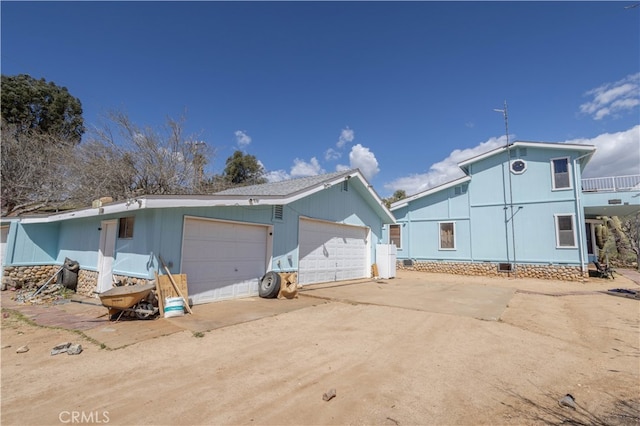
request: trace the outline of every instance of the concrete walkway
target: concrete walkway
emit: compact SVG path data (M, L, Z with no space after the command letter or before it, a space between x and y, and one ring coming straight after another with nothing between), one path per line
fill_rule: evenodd
M312 298L302 297L295 299L264 299L256 297L198 305L192 307L193 314L177 317L142 320L123 318L118 321L109 320L107 308L101 305L99 299L76 296L59 304L49 305L32 305L18 302L10 298L12 292L2 292L1 304L3 310L7 309L16 311L35 323L42 326L81 331L85 335L110 349L117 349L142 341L184 331L203 332L280 314L327 302Z
M192 306L193 313L178 317L141 320L123 318L116 322L110 320L105 307L101 305L98 299L74 296L73 300L51 306L20 303L11 299L11 292L3 292L1 299L2 308L17 311L38 325L81 331L86 336L110 349L117 349L150 339L185 331L195 333L213 330L326 303L336 303L367 304L476 318L483 320L498 320L515 292L515 288L456 284L434 282L422 274L408 274L403 277L386 280L362 280L306 286L300 290L298 299L265 299L254 297Z
M632 269L614 269L615 272L627 278L632 281L637 285L640 286L640 273L638 270Z
M352 303L378 305L429 312L469 317L484 320L495 321L499 319L516 290L512 288L457 284L445 284L429 282L414 275L410 277L402 277L384 280L342 283L321 284L303 288L302 294L327 300Z

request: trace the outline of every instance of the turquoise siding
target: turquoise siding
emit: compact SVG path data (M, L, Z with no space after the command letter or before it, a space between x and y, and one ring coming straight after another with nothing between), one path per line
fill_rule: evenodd
M15 235L11 241L14 241L13 247L7 247L9 257L12 264L29 265L56 264L58 246L59 224L31 224L27 226L21 226L16 222L15 230ZM10 232L14 232L12 228Z
M285 206L283 220L273 222L274 228L274 240L272 270L298 270L298 225L300 216L359 226L370 227L371 248L370 259L375 259L375 245L382 240L382 220L367 204L365 200L355 187L350 186L348 191L344 191L337 185Z
M298 266L298 223L300 216L353 225L371 227L371 259L375 258L375 246L382 238L382 220L367 202L361 189L352 184L346 192L339 184L284 206L284 220L274 220L272 205L203 207L183 207L134 210L124 213L66 220L48 224L37 223L31 224L17 223L11 226L16 228L15 244L11 247L12 253L10 264L17 265L63 263L66 257L79 262L82 269L97 271L102 222L129 216L134 216L133 238L116 239L113 269L114 274L153 279L155 271L162 269L158 264L158 254L168 264L172 265L171 272L178 272L181 262L182 237L185 217L189 216L268 225L273 226L273 247L272 270L296 270Z
M56 263L62 264L66 257L79 262L82 267L86 269L96 270L100 237L100 222L94 218L87 218L69 221L64 221L59 223L59 234L58 241L59 250L56 257Z
M583 207L599 207L611 205L628 205L640 207L640 202L639 198L640 190L634 190L636 191L616 192L586 192L582 194L582 203Z
M581 175L580 167L574 168L573 160L583 153L569 149L548 149L528 147L524 156L520 149L511 149L511 160L522 159L528 166L523 174L512 174L509 169L509 159L506 151L480 160L467 166L467 172L473 177L468 183L468 193L455 192L455 187L445 189L411 201L408 206L395 210L397 221L401 226L402 247L398 252L398 259L434 260L480 262L513 262L535 264L557 264L580 265L585 238L582 213L578 211L576 193L580 194L580 189L575 189L575 183L580 181ZM571 189L553 190L551 158L569 158L571 174ZM555 215L573 215L575 247L557 247ZM440 250L438 246L440 237L438 223L444 221L455 221L456 250Z

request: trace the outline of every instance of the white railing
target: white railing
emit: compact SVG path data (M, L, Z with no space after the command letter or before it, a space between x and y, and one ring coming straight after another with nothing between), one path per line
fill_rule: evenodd
M592 178L582 179L582 192L606 192L625 191L640 190L640 175L630 175L628 176L605 177L599 178Z

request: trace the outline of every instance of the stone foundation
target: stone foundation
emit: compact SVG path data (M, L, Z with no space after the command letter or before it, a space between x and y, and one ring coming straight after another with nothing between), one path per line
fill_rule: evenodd
M411 270L436 273L442 273L460 275L507 277L513 276L514 272L498 272L498 264L489 262L475 263L442 262L424 261L413 261L413 266L405 266L401 259L396 266L398 270ZM588 279L588 271L582 272L579 266L549 265L537 265L517 264L517 278L529 278L570 281L583 281Z
M49 284L53 284L57 282L59 276L55 273L61 268L61 265L39 265L37 266L8 266L4 268L4 272L2 280L2 290L9 288L13 288L17 289L34 285L42 285L55 274ZM77 294L90 297L94 297L98 281L98 272L87 270L81 268L78 272L78 281L76 291ZM145 284L150 282L151 280L120 275L114 275L115 281L127 285Z
M78 279L77 294L91 297L95 296L94 291L96 290L98 281L98 272L94 271L83 270L81 269L78 275ZM114 274L114 281L126 286L133 285L144 285L152 281L147 279Z
M2 279L2 289L13 288L18 289L34 285L43 285L50 279L49 285L57 282L58 278L56 272L60 269L60 265L38 265L36 266L9 266L5 267Z
M76 292L77 294L90 297L94 297L95 296L93 292L96 290L96 286L98 281L98 272L80 269L78 272L78 282Z

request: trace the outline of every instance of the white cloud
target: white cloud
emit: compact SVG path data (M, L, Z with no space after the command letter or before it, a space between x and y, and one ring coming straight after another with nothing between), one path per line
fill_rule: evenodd
M236 142L239 148L243 148L247 146L251 143L252 139L251 138L246 132L247 131L236 130L238 131L235 131Z
M374 154L367 147L363 147L360 143L353 146L349 155L350 163L350 168L358 168L362 173L366 179L370 181L379 171L378 162Z
M591 115L594 120L600 120L610 115L614 115L630 111L640 105L640 73L636 73L628 76L623 79L613 83L607 83L600 86L585 93L585 96L594 97L591 101L585 103L580 106L580 111L585 114Z
M430 166L429 170L424 173L414 174L396 179L391 182L384 185L385 189L392 193L398 190L404 190L409 196L442 184L463 176L464 174L457 164L460 162L484 153L497 148L506 144L506 135L498 138L492 138L474 147L462 150L455 150L445 159Z
M268 182L277 182L290 179L292 177L284 170L278 170L274 171L268 172L264 175Z
M592 138L587 138L568 140L560 143L595 145L596 150L592 158L585 168L583 178L634 175L640 174L640 124L628 130L615 133L605 133ZM385 189L391 193L401 189L406 191L407 195L412 195L453 180L464 175L457 165L460 162L505 145L506 140L504 136L499 138L493 138L474 147L462 150L455 150L445 159L432 165L427 172L413 174L398 178L384 185Z
M276 182L296 178L319 175L325 173L325 171L321 166L316 157L312 157L308 162L298 158L295 158L292 166L290 172L281 169L279 170L267 172L265 176L268 182Z
M635 175L640 174L640 124L630 129L622 132L602 134L590 139L585 138L565 141L566 143L595 145L596 151L591 160L585 168L583 177L587 178L592 177L601 177Z
M340 158L342 154L334 149L333 148L329 148L325 153L325 160L329 161L336 160Z
M353 130L352 130L347 127L348 128L346 128L342 130L338 141L335 145L339 148L342 148L348 143L352 142L355 138L355 134Z
M320 165L318 161L315 157L312 157L309 162L305 162L305 161L298 158L294 158L294 164L291 169L290 175L292 178L309 176L313 176L325 173L325 171Z

